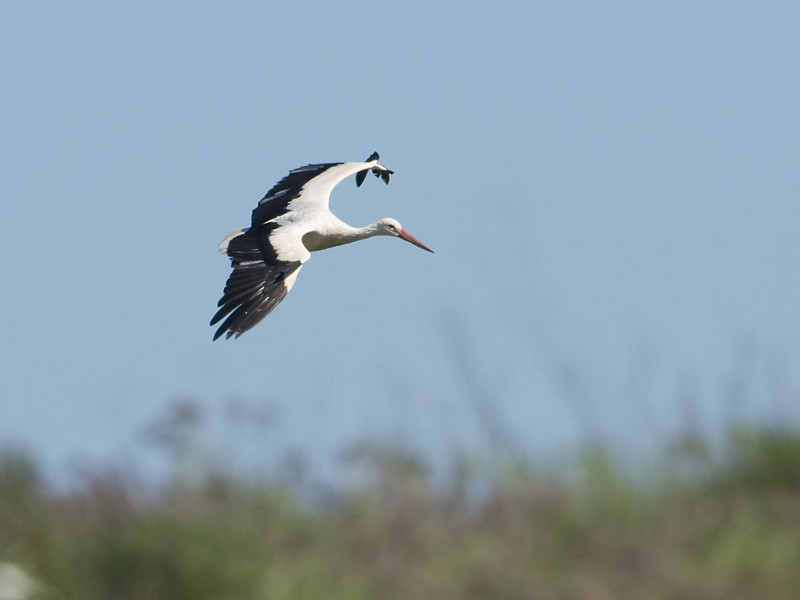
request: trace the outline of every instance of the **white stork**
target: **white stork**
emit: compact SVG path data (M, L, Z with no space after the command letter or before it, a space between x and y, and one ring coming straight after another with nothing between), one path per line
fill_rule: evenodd
M216 331L214 340L225 334L226 338L237 337L254 326L273 310L292 288L301 267L310 257L311 252L380 235L399 237L429 252L433 251L402 228L395 219L385 218L365 227L355 228L343 222L329 210L329 196L336 185L349 176L356 174L356 184L360 186L369 171L388 184L392 171L377 163L380 157L376 151L364 162L310 164L293 170L270 189L252 212L251 227L229 233L220 244L220 252L230 257L233 269L218 303L219 310L210 321L211 326L225 319Z

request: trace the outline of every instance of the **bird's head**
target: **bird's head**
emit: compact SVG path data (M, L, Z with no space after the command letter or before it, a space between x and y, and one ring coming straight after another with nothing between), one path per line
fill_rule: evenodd
M403 229L399 222L392 218L384 218L377 222L377 233L380 235L385 235L399 237L413 244L426 251L433 253L434 251Z

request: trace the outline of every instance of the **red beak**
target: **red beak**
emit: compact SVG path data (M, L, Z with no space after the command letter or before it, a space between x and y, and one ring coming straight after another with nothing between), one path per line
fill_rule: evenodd
M400 230L398 233L399 237L415 245L420 248L429 252L434 253L434 251L430 248L421 242L413 236L404 230Z

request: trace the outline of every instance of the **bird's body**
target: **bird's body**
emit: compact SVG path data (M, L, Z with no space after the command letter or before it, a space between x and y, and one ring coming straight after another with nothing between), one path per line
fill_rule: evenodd
M215 333L214 340L223 335L237 337L263 319L285 296L292 287L301 267L310 257L312 252L380 235L400 237L428 251L433 251L405 231L395 219L387 218L361 228L352 227L339 219L328 208L330 194L337 184L351 175L356 175L356 184L360 185L369 171L388 184L392 171L377 163L379 155L374 152L366 162L311 164L293 170L270 189L251 214L251 227L230 233L220 244L220 252L230 256L233 269L218 304L219 309L211 321L211 326L225 319Z

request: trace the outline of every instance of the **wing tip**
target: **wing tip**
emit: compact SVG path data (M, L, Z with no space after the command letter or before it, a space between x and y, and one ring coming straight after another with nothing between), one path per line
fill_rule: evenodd
M213 336L212 342L220 338L224 335L226 340L231 338L233 336L238 337L245 329L237 329L235 321L238 315L228 315L224 309L222 309L211 319L210 326L214 325L227 316L221 325L216 330Z
M385 184L389 184L390 177L395 172L381 165L377 165L370 168L376 178L380 178ZM359 188L363 183L370 169L365 169L356 173L356 184ZM375 151L364 162L369 162L378 161L380 158L379 152Z
M390 180L390 176L395 172L386 168L382 169L373 168L373 173L376 178L380 178L387 186Z

